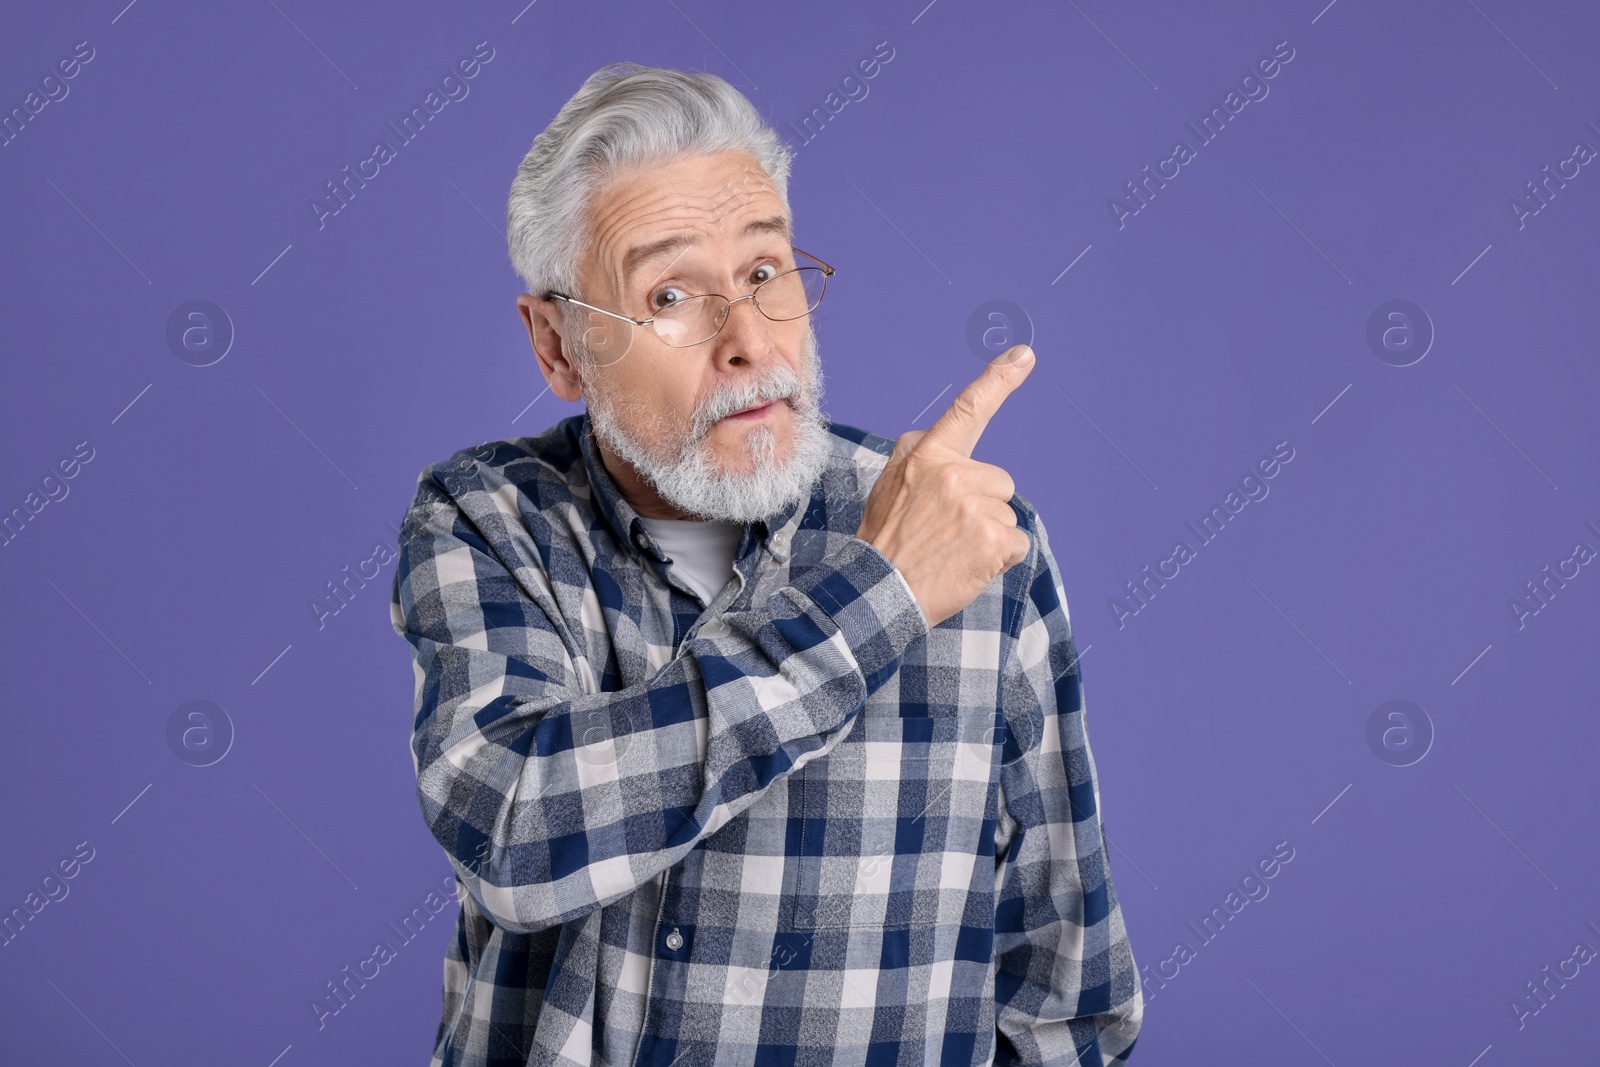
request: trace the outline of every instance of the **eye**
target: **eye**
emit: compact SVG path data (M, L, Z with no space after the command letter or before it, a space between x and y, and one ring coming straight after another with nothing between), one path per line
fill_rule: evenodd
M650 306L652 311L664 310L676 306L691 295L678 287L666 287L656 292L650 299Z
M775 263L767 263L757 267L752 273L750 280L752 284L759 285L771 279L781 273Z

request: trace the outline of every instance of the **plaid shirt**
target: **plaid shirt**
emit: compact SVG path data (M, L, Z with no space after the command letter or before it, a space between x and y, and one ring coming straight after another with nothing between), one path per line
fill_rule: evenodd
M905 1065L1033 1064L1093 1067L1127 1061L1143 1017L1141 989L1109 868L1077 662L1059 570L1037 511L1019 495L1010 500L1032 548L962 611L930 629L901 572L854 531L893 441L834 422L832 460L807 501L745 528L732 579L708 606L679 577L602 466L585 412L534 437L485 443L423 470L401 531L390 617L414 651L415 697L412 750L423 817L455 868L461 913L444 962L443 1009L432 1065Z

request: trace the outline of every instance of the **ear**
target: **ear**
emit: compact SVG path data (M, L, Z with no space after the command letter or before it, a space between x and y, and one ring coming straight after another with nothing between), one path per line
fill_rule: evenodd
M527 331L541 371L552 391L562 400L570 403L582 399L582 385L565 344L560 328L562 311L554 300L545 300L526 293L518 296L517 305Z

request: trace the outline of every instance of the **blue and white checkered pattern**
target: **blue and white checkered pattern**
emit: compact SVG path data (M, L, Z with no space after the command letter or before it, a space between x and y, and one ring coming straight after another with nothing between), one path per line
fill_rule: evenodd
M1034 1064L1093 1067L1127 1061L1142 1021L1143 999L1105 851L1099 793L1061 576L1037 511L1020 495L1010 500L1032 549L961 612L930 629L900 571L856 534L869 490L894 448L890 439L832 423L833 458L809 500L745 529L731 581L708 606L679 577L605 470L583 413L533 437L487 443L424 469L402 528L391 612L394 629L413 646L416 684L412 747L423 817L457 870L461 914L445 960L443 1013L432 1065L823 1065Z

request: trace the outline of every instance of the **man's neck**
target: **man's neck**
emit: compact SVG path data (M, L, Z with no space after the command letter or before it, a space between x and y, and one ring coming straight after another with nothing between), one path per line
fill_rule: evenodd
M641 517L661 519L702 520L703 517L685 512L666 501L643 479L632 465L619 456L615 455L597 435L595 439L603 462L622 496Z

